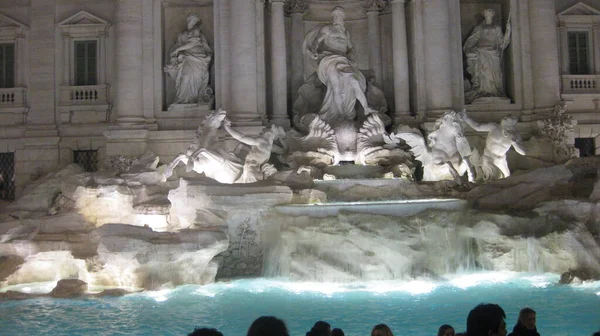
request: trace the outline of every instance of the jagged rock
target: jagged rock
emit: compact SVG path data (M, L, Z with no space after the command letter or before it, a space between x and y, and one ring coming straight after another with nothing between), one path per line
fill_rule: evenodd
M8 255L4 256L0 256L0 282L4 281L8 276L12 274L24 263L24 259L22 257L14 255Z
M60 279L55 288L50 292L50 296L54 298L70 298L80 296L84 294L88 287L87 283L81 280L77 279Z
M0 300L24 300L28 299L42 296L42 295L23 293L18 291L14 291L10 290L3 293L0 293Z
M113 289L106 289L101 292L94 295L96 297L118 297L122 296L133 293L131 292L123 289L117 288Z
M594 186L592 193L590 195L590 200L595 201L600 201L600 167L597 171L596 183L595 181Z
M589 270L579 269L573 269L566 272L562 273L560 277L559 284L580 284L585 281L600 280L600 274L597 272L593 272Z
M17 211L17 210L26 211L38 211L47 212L52 205L52 201L60 191L61 186L63 179L74 175L83 172L83 168L75 164L71 164L60 170L49 174L48 174L32 184L25 189L22 196L6 207L8 210Z
M327 194L319 190L313 189L303 189L293 196L295 196L292 202L296 204L306 204L323 203L327 203Z

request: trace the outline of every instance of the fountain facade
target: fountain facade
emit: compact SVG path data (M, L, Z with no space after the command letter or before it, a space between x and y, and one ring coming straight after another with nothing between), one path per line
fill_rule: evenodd
M202 2L184 7L177 1L117 0L100 9L110 21L91 14L93 7L67 17L59 6L41 6L55 17L66 16L60 24L64 44L55 54L64 55L60 90L71 90L67 97L81 97L70 63L71 49L82 35L98 48L98 78L87 97L115 103L115 113L107 113L103 124L77 118L104 105L66 101L56 102L65 117L58 125L36 104L24 117L23 131L12 138L24 138L25 147L18 147L19 167L42 166L28 187L27 167L1 178L19 187L18 198L6 206L0 219L0 286L67 279L81 279L90 285L153 290L187 284L206 284L225 277L268 275L319 281L349 281L411 279L424 276L439 278L462 270L533 271L562 273L577 269L591 278L599 277L598 159L574 159L573 134L583 129L560 102L559 76L548 69L559 68L558 41L553 38L534 48L521 38L552 26L556 12L555 1L494 2L486 13L506 18L507 28L474 25L470 17L490 5L432 0L429 7L417 1L282 1ZM101 170L84 173L78 165L67 165L71 148L100 148ZM36 46L50 17L36 9L31 12L31 32L15 39L29 38ZM465 44L471 88L465 91L461 62L461 31L474 29ZM498 32L498 49L487 53L488 42L474 39L488 28ZM31 103L39 104L47 96L36 88L45 83L42 76L31 83ZM30 28L2 15L16 33ZM484 59L501 68L478 72ZM19 18L28 7L16 7L13 14ZM290 65L280 61L289 46ZM113 94L98 94L115 82ZM546 14L527 15L529 6ZM415 22L431 22L431 27L420 28ZM108 71L107 61L113 62L115 73ZM529 23L510 28L513 21Z

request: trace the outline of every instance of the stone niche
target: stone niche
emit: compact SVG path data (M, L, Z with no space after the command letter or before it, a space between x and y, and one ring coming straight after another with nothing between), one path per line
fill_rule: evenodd
M465 90L469 87L471 77L467 69L466 57L463 48L467 39L476 27L485 20L481 12L485 9L491 9L495 12L494 23L499 23L504 34L506 31L506 21L511 10L510 5L508 0L489 0L485 1L465 0L460 0L461 30L461 50L463 62L463 71ZM466 100L467 107L473 105L470 109L478 110L499 109L504 109L509 108L509 104L514 104L515 91L513 73L514 66L513 51L514 40L511 36L511 42L503 52L502 63L504 89L507 97L504 101L486 101L486 99L480 99L476 102L470 104ZM513 10L511 21L512 21L512 34L514 37L517 17Z
M162 1L161 22L162 20L162 57L160 70L163 80L163 104L162 108L164 112L175 100L176 93L175 82L162 70L169 59L169 52L177 40L179 34L186 29L187 24L186 21L188 14L192 13L198 16L202 20L201 29L204 36L213 52L213 55L209 70L210 74L209 85L214 93L215 87L215 56L215 39L214 16L214 8L212 0L184 1L178 0Z

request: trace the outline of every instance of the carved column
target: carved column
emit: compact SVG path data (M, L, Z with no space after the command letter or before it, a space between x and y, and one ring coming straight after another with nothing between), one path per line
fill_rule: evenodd
M594 65L594 69L591 69L593 74L600 74L600 48L597 47L600 46L600 26L599 24L595 24L592 28L592 42L589 44L596 47L593 49Z
M556 30L556 23L555 0L530 0L529 4L531 44L532 70L535 110L551 108L560 100L560 83L558 57L558 44Z
M405 0L390 0L392 15L392 39L393 55L394 87L395 113L395 119L408 116L410 115L410 96L409 73L409 68L407 46L406 16L405 11Z
M143 111L143 75L142 62L143 58L142 29L142 0L117 0L115 12L115 35L116 39L115 48L115 87L116 93L115 98L116 124L110 126L104 134L106 138L106 156L112 156L116 155L139 156L147 150L147 142L149 138L149 131L146 127Z
M98 85L102 85L106 84L106 80L105 76L106 70L106 42L107 32L102 30L99 34L99 42L98 51L99 49L98 66L99 71L98 74Z
M387 4L384 0L364 0L362 4L365 8L367 14L368 28L368 37L369 59L369 68L375 73L375 84L378 88L382 89L382 64L381 45L380 22L379 18L380 12Z
M16 40L15 59L17 63L16 70L15 87L25 87L25 66L23 66L23 61L26 56L26 51L25 53L26 47L25 33L22 28L17 35Z
M63 32L61 36L63 44L63 74L62 85L66 86L70 86L70 67L71 69L70 60L70 56L72 52L71 47L70 34Z
M287 67L286 38L284 12L284 0L270 0L271 6L271 76L272 98L272 119L273 123L286 129L290 129L290 121L288 116L287 103Z
M567 27L563 24L561 24L558 30L560 43L561 59L561 71L563 75L569 74L568 43L568 34Z
M303 14L307 7L304 0L287 0L285 7L285 11L291 17L291 37L289 43L291 55L291 93L292 101L295 101L299 88L304 82L304 62L302 50L302 46L304 37L304 31Z
M117 124L124 126L132 126L143 125L142 96L142 5L141 0L117 0L116 5L116 29L115 33L116 39L115 61L116 65L116 80L115 84L116 90L115 103L115 107L117 115Z
M252 114L256 114L258 105L257 70L257 24L256 20L257 14L257 6L254 1L248 0L242 1L230 1L230 7L231 15L230 17L231 41L230 58L230 76L229 80L231 89L230 106L234 113L245 112Z
M423 20L425 26L423 46L425 62L425 85L427 113L427 118L436 118L444 112L451 109L453 103L452 86L454 85L452 77L452 65L450 23L450 5L449 0L427 0L422 8L423 14Z

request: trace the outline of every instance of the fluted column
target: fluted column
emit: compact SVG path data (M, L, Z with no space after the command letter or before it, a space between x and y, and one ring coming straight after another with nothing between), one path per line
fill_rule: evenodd
M380 22L379 15L380 17L380 11L385 7L386 3L382 0L364 0L362 4L365 8L367 14L368 30L369 65L370 70L374 71L375 79L375 84L378 88L382 89L382 64L381 45Z
M230 63L230 85L231 89L230 102L230 106L233 112L246 112L257 113L258 100L257 77L257 39L256 5L254 1L248 0L238 0L230 2L231 10L230 22L231 36Z
M600 46L600 25L596 24L592 26L592 42L589 44L596 47L593 49L594 65L594 69L592 69L592 73L596 74L600 74L600 48L597 47Z
M556 23L555 0L530 0L529 5L531 43L532 71L535 109L543 109L551 107L560 100L560 83L558 57L558 45L556 29Z
M143 112L143 59L142 0L116 0L115 35L116 40L115 51L115 98L116 124L111 125L104 133L106 140L106 156L112 156L116 155L135 156L142 155L147 149L150 132L147 128Z
M291 19L291 37L289 42L291 55L291 86L292 102L297 97L297 93L299 89L304 82L304 62L302 50L302 46L304 38L304 29L303 14L307 7L304 0L288 0L285 6L285 10Z
M115 102L115 107L117 115L117 123L121 126L131 127L143 125L142 92L142 4L141 0L116 0L116 31L115 31L116 43L115 60L116 64L116 78L115 87L116 91Z
M62 67L63 65L62 85L66 86L70 85L70 70L71 66L70 62L72 49L71 51L70 35L64 32L61 34L63 45L63 62Z
M558 31L560 43L561 59L561 67L560 67L562 75L569 74L569 70L568 39L568 32L567 27L562 23L559 27Z
M426 100L427 110L434 113L428 113L428 117L438 117L436 115L452 108L453 101L452 92L452 68L450 25L450 5L448 0L425 0L423 6L423 21L427 23L424 32L424 54L425 58L426 96Z
M284 4L285 0L270 0L271 6L271 77L272 99L272 119L273 123L286 129L290 129L290 121L288 116L287 103L287 65L286 42L284 11Z
M102 30L99 35L99 44L98 48L99 52L98 63L98 69L100 70L98 74L98 85L102 85L106 84L106 80L105 76L106 70L106 42L107 32Z
M394 88L395 112L395 119L401 118L410 115L410 95L409 68L407 46L406 16L405 11L405 0L390 0L392 15L392 38L393 56Z

